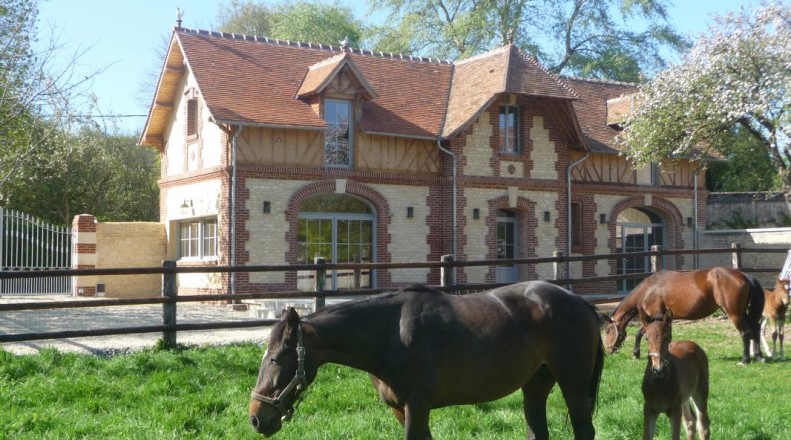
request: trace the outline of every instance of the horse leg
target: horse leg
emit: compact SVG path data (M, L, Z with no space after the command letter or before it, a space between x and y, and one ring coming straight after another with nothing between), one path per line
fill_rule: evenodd
M682 405L677 407L672 407L667 414L670 419L671 429L671 440L680 440L681 423L682 415Z
M762 322L760 330L760 340L765 352L769 357L773 357L773 352L768 345L765 333L767 324L768 324L769 320L767 316Z
M751 345L753 341L752 335L753 331L750 325L746 322L747 316L729 315L729 317L736 329L738 330L743 342L743 353L740 364L748 364L751 360L751 348L754 348L758 350L758 354L756 355L756 359L760 359L760 346ZM755 334L757 336L760 332L760 326L757 326Z
M644 421L643 440L652 440L654 437L656 429L656 425L658 414L656 411L649 408L648 405L644 404L643 413Z
M684 427L686 434L687 440L695 440L696 415L694 413L690 402L685 402L682 406L682 415L684 423Z
M707 393L708 395L707 387L705 387L691 397L691 404L695 411L697 430L699 440L709 440L710 436L710 420L708 415L707 402ZM688 437L691 439L694 437Z
M633 359L639 359L640 357L640 346L641 340L644 335L644 329L641 325L635 336L635 344L633 350Z
M555 379L549 371L544 364L522 388L524 413L528 427L527 440L545 440L549 438L549 434L547 425L546 404L548 396L555 383Z
M593 412L595 404L590 394L591 377L579 372L567 371L561 370L556 373L557 381L567 406L569 415L574 433L574 440L594 439L595 435L595 429L592 422Z
M785 317L781 317L777 322L777 326L779 335L779 345L780 359L784 361L786 360L784 353L784 327Z
M410 400L405 404L404 415L405 440L430 440L431 436L429 426L429 419L430 409L428 405L420 400L416 401Z

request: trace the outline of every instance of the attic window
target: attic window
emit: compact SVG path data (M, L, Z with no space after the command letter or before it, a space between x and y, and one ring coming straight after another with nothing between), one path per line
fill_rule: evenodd
M519 116L518 107L510 104L500 105L499 122L500 145L502 153L520 153L519 140Z
M325 135L325 165L336 167L350 167L352 158L353 133L352 120L352 102L347 100L327 99L325 102L325 119L329 128Z
M187 119L186 123L187 127L187 136L193 136L197 135L198 117L198 104L196 98L192 98L187 101Z

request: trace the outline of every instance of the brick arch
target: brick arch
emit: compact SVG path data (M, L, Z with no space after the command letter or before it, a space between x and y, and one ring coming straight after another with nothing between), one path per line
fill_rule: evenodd
M497 211L501 209L517 211L519 221L519 258L525 258L536 257L535 248L537 244L536 225L538 221L536 214L536 202L523 197L517 197L516 207L509 206L509 196L501 196L488 201L488 212L485 216L487 252L486 258L492 260L497 258L496 251L496 223ZM537 275L534 265L520 268L520 279L536 279ZM487 282L496 282L496 267L490 267L486 275ZM532 222L533 227L529 227L529 222Z
M365 201L371 206L375 214L376 253L378 262L391 262L391 256L389 252L390 244L390 235L391 211L386 198L376 190L358 182L347 181L344 194L356 196ZM289 249L286 254L286 263L296 264L298 253L297 244L298 222L300 207L305 200L319 195L336 193L336 180L323 180L306 185L295 192L288 201L285 216L289 226L285 239L289 245ZM387 270L379 269L377 273L377 281L380 286L386 286L390 284L392 278ZM296 286L296 273L289 273L286 280L287 284Z
M640 195L627 198L614 205L609 214L608 226L609 234L608 246L611 252L619 252L616 248L615 235L618 215L625 210L631 208L642 208L647 209L659 216L662 220L665 231L665 248L670 249L679 249L683 248L682 237L683 217L677 206L668 200L657 196L652 196L650 205L646 203L646 199L644 195ZM684 259L682 255L677 255L674 259L675 268L682 267ZM617 269L617 262L613 261L610 263L613 270Z

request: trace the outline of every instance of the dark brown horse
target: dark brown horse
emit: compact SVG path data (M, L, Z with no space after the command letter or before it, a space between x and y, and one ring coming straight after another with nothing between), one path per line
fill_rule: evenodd
M604 344L607 350L612 353L620 348L626 336L626 329L629 322L637 316L639 311L654 314L663 307L672 309L676 319L693 320L705 318L720 308L727 315L740 334L743 341L742 363L750 363L751 344L757 360L762 360L759 341L760 320L764 304L764 290L756 279L735 269L718 267L687 272L661 271L648 277L620 302L613 313L605 331ZM636 335L633 356L639 359L640 351L640 341L643 333L641 328Z
M777 353L777 343L779 338L779 360L785 360L784 351L784 325L789 304L789 281L778 278L776 280L776 285L773 291L764 289L765 297L765 303L763 311L764 320L761 326L761 341L766 354L774 358ZM769 347L765 333L767 324L771 325L772 329L771 337L772 339L772 348Z
M688 440L694 440L696 428L700 440L708 440L710 435L710 424L707 405L709 390L709 370L708 359L702 348L692 341L672 341L672 328L673 312L669 309L662 314L653 317L640 311L640 318L648 342L649 356L642 384L642 392L644 396L644 431L643 440L653 439L659 414L664 413L669 417L671 424L671 439L676 440L680 439L680 428L682 415Z
M249 406L250 421L257 432L269 437L281 429L281 420L290 418L299 395L314 379L320 366L326 363L342 364L368 372L383 401L390 407L405 430L407 440L430 439L429 414L432 409L452 405L480 403L497 399L521 389L524 396L524 410L528 426L537 439L547 439L546 400L555 383L559 386L566 402L575 439L593 439L595 432L592 421L604 355L600 332L600 317L592 305L559 287L545 282L534 281L507 286L483 293L460 296L449 295L421 286L331 306L301 319L293 309L284 312L281 320L272 330Z

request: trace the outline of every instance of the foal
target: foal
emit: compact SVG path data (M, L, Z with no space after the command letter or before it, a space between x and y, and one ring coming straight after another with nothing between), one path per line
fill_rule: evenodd
M783 345L784 339L784 326L786 315L789 305L789 281L777 277L775 289L771 291L764 288L765 300L763 311L764 320L761 325L760 337L765 352L772 357L777 353L777 342L779 338L779 352L780 360L785 360ZM770 349L768 342L764 333L768 322L772 327L772 348Z
M650 440L654 437L658 415L665 412L671 421L672 440L679 440L681 419L683 415L688 440L694 440L696 428L700 440L708 440L710 436L710 423L707 411L707 402L709 390L709 372L707 356L700 346L691 341L680 341L672 342L672 311L668 309L663 315L654 318L641 313L640 318L644 328L649 350L648 360L642 384L642 390L644 397L644 429L643 440Z

